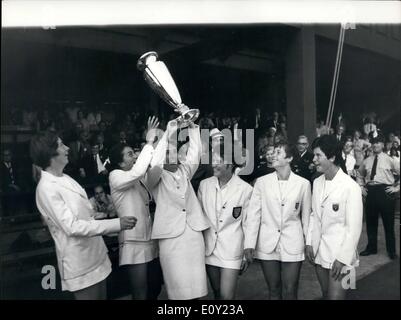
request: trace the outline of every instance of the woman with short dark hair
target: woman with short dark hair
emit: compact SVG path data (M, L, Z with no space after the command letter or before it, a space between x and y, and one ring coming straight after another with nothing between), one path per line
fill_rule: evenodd
M283 299L288 300L297 299L298 284L302 262L305 258L304 252L305 242L311 210L311 189L309 181L291 171L291 162L297 150L292 146L285 143L275 146L272 166L276 171L256 179L248 210L248 224L252 230L253 237L248 237L245 247L255 249L255 258L260 260L264 276L269 288L270 299L275 300Z
M85 191L75 180L62 172L68 162L68 153L69 149L56 134L47 131L36 135L31 140L30 149L33 163L42 169L41 177L36 190L36 200L37 206L46 223L55 242L56 252L61 280L62 290L72 291L76 299L103 299L107 298L106 289L106 278L111 272L111 264L107 252L107 248L101 235L112 233L127 229L132 229L135 225L136 219L132 217L127 217L119 219L101 220L95 220L93 209Z
M362 229L362 218L363 214L362 195L359 185L341 169L344 163L341 151L342 147L340 142L333 136L324 135L314 141L312 146L314 154L313 162L321 176L315 179L313 184L312 213L306 243L306 255L309 261L315 265L316 272L323 294L323 298L332 300L345 299L346 291L342 283L344 275L349 274L358 264L357 247Z
M248 235L248 230L246 224L246 218L249 201L252 191L252 187L247 183L234 174L235 166L233 153L224 154L224 150L219 150L222 152L215 152L212 159L213 175L212 177L202 180L198 192L198 198L201 204L203 210L209 220L211 227L203 231L206 248L206 269L216 299L229 300L235 298L235 293L238 276L241 271L244 272L252 258L246 255L244 244L244 240Z
M151 213L153 199L144 176L151 162L154 150L153 145L155 131L159 124L157 117L149 117L147 130L145 135L148 139L146 144L141 151L136 151L131 147L125 144L118 144L110 150L110 162L112 169L109 176L109 181L111 194L117 213L119 217L136 217L138 222L135 228L130 230L121 231L119 235L119 266L123 266L127 272L133 299L142 300L147 299L149 290L147 279L149 263L158 257L157 241L151 239L152 222Z

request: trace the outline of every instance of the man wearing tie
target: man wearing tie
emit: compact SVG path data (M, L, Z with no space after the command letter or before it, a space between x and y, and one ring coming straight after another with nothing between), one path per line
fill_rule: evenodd
M2 153L2 159L0 180L1 182L0 191L2 195L2 205L5 215L11 215L12 211L16 211L18 202L17 196L21 191L21 187L17 183L17 178L16 174L15 165L12 159L12 153L10 149L4 149Z
M387 252L391 260L396 258L394 223L395 201L394 194L400 191L399 179L394 176L399 176L400 172L400 164L383 152L385 138L381 134L371 140L373 152L373 154L364 160L357 173L357 181L361 187L364 197L366 197L366 219L368 240L368 244L365 250L360 253L361 256L366 256L377 253L377 240L378 218L379 212L381 215L385 232Z
M339 124L336 128L336 132L335 136L337 141L343 144L344 144L346 140L345 131L345 127L343 125Z

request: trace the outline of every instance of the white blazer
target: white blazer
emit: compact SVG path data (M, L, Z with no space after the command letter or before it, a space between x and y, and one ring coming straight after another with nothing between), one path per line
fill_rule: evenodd
M287 190L282 200L280 197L279 185L277 173L272 173L258 178L255 183L248 210L249 224L251 227L253 236L245 245L246 248L256 248L257 251L268 254L273 252L280 241L286 251L290 254L299 254L303 252L308 228L311 209L311 189L309 181L291 172L287 184Z
M118 169L112 171L109 176L109 182L112 199L119 217L130 216L134 216L138 219L134 228L129 230L124 230L119 233L119 242L122 243L126 241L150 241L152 222L149 210L149 205L151 198L149 197L150 193L147 189L145 181L141 179L145 174L150 164L154 151L153 147L149 145L145 145L140 154L136 162L130 170L126 171Z
M361 189L357 183L340 169L332 180L332 185L328 193L324 191L325 183L325 176L323 175L315 179L313 187L312 208L311 223L310 221L307 239L307 244L312 245L315 256L319 250L319 255L325 261L332 263L337 260L348 266L352 266L356 264L358 259L357 248L362 229L363 207Z
M106 260L104 259L109 259L107 253L107 248L101 236L105 234L119 232L121 228L119 219L101 220L93 220L94 211L85 191L77 182L67 175L64 174L62 178L57 177L43 170L42 175L36 190L36 202L39 210L49 228L51 234L55 242L59 270L62 279L67 280L81 276L93 270Z
M218 179L214 176L201 181L198 193L198 197L204 212L208 218L211 228L204 231L204 236L206 248L206 256L210 256L217 246L219 251L223 259L228 260L235 260L242 259L244 247L244 238L248 237L248 230L246 227L246 220L249 201L252 193L252 187L247 183L234 174L227 186L226 202L217 206Z
M197 197L190 182L190 180L197 169L199 164L201 153L201 144L199 126L195 128L189 128L189 146L187 152L186 159L178 166L178 170L174 173L169 172L163 169L163 165L166 153L168 142L167 131L156 147L153 158L151 162L151 169L148 170L147 179L156 203L156 208L151 239L161 239L179 237L184 231L187 224L195 231L202 231L210 227L209 223L201 208ZM181 188L176 182L174 176L179 177L181 182Z

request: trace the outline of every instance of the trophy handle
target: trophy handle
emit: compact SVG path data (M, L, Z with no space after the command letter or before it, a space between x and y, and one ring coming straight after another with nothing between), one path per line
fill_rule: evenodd
M185 111L176 119L176 120L178 124L179 128L182 128L181 129L186 127L192 122L196 121L199 116L200 112L199 109L189 109Z

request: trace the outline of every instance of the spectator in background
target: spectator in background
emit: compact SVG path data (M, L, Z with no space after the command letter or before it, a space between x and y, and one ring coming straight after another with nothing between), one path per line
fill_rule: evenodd
M69 117L72 123L76 123L78 118L78 114L79 108L74 104L70 104L65 110Z
M89 132L85 131L80 131L76 130L76 135L73 140L69 145L69 162L66 168L67 172L75 176L78 172L78 168L82 159L86 156L90 154L90 149L89 136L90 138Z
M366 117L363 122L363 128L364 134L368 136L371 132L373 132L377 130L377 127L375 123L374 116L375 115L370 115Z
M99 152L98 152L101 162L104 163L107 159L109 156L109 150L107 146L105 144L105 138L103 133L97 133L95 137L95 141L98 146L99 150Z
M286 123L284 122L280 122L278 132L277 130L277 134L281 135L283 137L284 141L288 141L288 137Z
M273 127L276 131L279 129L279 114L278 112L274 112L272 117L267 123L267 127L269 128Z
M345 164L347 171L346 173L351 176L354 180L356 179L356 175L355 170L356 160L354 156L352 155L353 147L352 137L347 137L346 141L344 144L343 149L342 156L345 162Z
M11 149L5 148L2 152L1 166L0 177L0 190L1 194L3 211L5 216L14 215L18 214L21 208L19 199L18 197L21 193L23 189L20 182L19 171L16 164L13 160L13 155Z
M111 196L105 193L104 189L102 185L97 185L94 189L94 196L89 199L91 203L93 210L95 211L94 218L98 220L99 219L107 219L116 217L117 215Z
M340 124L336 126L336 130L335 137L337 141L343 144L344 144L346 140L345 131L345 126Z
M388 138L385 146L385 149L388 153L390 150L393 146L393 142L394 142L396 137L394 133L393 134L392 132L388 134Z
M91 147L91 153L83 157L79 164L80 175L83 180L82 181L86 184L100 183L102 184L107 183L107 178L108 172L104 166L100 158L99 153L99 146L97 141L93 141Z
M366 148L370 147L370 142L362 138L362 135L360 131L355 129L353 137L354 151L361 151L361 152L365 151Z
M377 234L379 213L381 215L385 232L387 252L391 260L397 258L396 251L394 224L395 199L394 195L399 192L400 188L399 176L400 174L400 165L388 155L383 152L385 140L384 136L379 135L371 140L372 144L373 154L364 160L357 173L357 180L362 189L362 193L366 198L366 217L368 241L367 247L359 254L362 256L377 254Z
M321 120L317 123L316 132L317 137L321 137L320 136L329 134L329 129L325 124L324 120Z
M22 113L22 124L27 127L32 128L34 128L37 121L37 113L32 106L28 104L24 109Z
M272 145L266 145L261 151L262 155L261 156L261 160L258 166L251 175L250 182L251 180L251 185L254 185L256 179L270 173L273 173L275 170L272 165L273 161L274 151L274 146Z
M86 115L83 110L79 110L77 114L77 122L81 124L84 131L90 131L90 125L87 119L86 120Z
M392 147L389 152L390 157L395 161L399 163L400 163L400 152L397 148L393 147Z
M304 135L300 135L297 141L296 148L298 152L294 155L294 159L291 163L291 165L293 172L313 183L312 177L315 172L315 167L313 163L313 153L309 151L309 142L308 137Z

